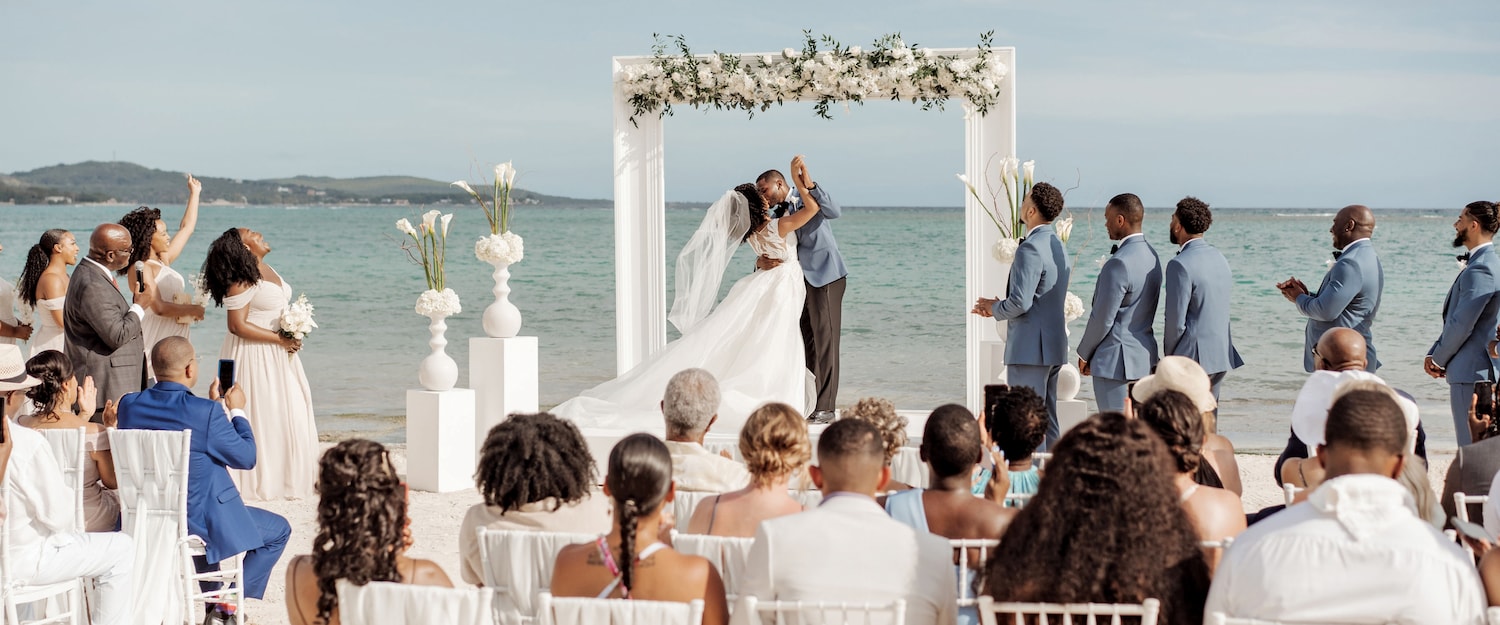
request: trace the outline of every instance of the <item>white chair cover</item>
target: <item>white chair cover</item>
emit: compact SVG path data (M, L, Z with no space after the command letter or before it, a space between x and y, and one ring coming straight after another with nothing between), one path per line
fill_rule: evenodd
M1208 621L1209 625L1284 625L1280 622L1248 618L1230 617L1221 612L1215 612L1209 616ZM1497 608L1491 608L1492 613Z
M719 455L724 451L728 451L733 459L737 462L744 463L744 459L738 447L738 443L731 441L721 441L705 440L704 445L705 449L715 455Z
M681 553L705 557L718 570L723 581L726 593L732 599L739 595L738 584L741 580L750 549L754 541L754 538L710 536L704 535L680 534L673 537L673 548Z
M677 490L672 506L673 514L678 527L686 527L690 518L698 503L719 494L714 492L686 491Z
M893 458L891 466L892 472L892 479L917 488L926 488L929 478L929 470L926 464L921 461L918 447L902 447Z
M3 601L3 610L0 614L0 622L21 624L37 622L79 625L85 623L82 579L77 578L45 585L28 585L22 580L13 580L10 576L13 569L10 559L12 552L10 545L10 524L0 519L0 597ZM7 509L14 509L16 502L11 501L8 489L0 487L0 497ZM46 608L46 616L43 620L33 621L36 616L34 608Z
M1500 625L1500 607L1492 607L1487 608L1486 617L1486 621L1487 625Z
M493 591L485 588L470 588L460 589L402 584L391 582L371 582L362 586L340 579L336 583L341 624L350 625L423 625L440 623L447 625L490 625Z
M730 621L732 625L848 625L905 625L906 600L896 599L886 604L808 601L761 601L753 596L739 597L735 605Z
M1053 617L1064 617L1054 622L1086 623L1090 625L1121 625L1125 623L1122 617L1139 617L1139 625L1156 625L1161 603L1156 599L1147 599L1141 604L1112 604L1090 603L1064 604L1008 602L1003 603L995 602L990 596L981 596L978 601L978 611L982 625L1020 624ZM1030 619L1025 617L1040 617L1040 619ZM1086 617L1081 619L1067 617Z
M615 599L573 598L555 598L545 592L538 595L538 616L543 625L701 625L705 603L700 599L689 603Z
M183 570L180 540L186 536L186 505L191 435L191 431L174 432L112 429L108 431L117 477L123 531L135 540L134 600L131 622L147 625L184 623L192 614L185 605L183 577L193 572Z
M503 625L514 625L530 622L537 613L533 598L549 588L558 551L570 544L593 542L598 537L586 534L506 530L492 530L480 527L479 537L484 585L497 591L493 606L495 621Z
M74 489L77 500L74 532L85 532L83 505L84 463L88 461L84 443L86 428L81 427L73 429L41 429L36 431L45 437L63 471L64 480Z

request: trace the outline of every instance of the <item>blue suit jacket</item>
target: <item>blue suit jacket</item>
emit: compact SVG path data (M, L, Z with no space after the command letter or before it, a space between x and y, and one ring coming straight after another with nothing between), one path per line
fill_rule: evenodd
M1043 366L1060 366L1068 361L1068 349L1064 309L1070 277L1070 269L1064 247L1050 223L1032 228L1018 247L1010 270L1006 297L993 305L991 311L995 319L1008 321L1005 358L1008 364Z
M1458 275L1445 300L1443 310L1443 327L1441 335L1428 352L1436 364L1445 368L1447 381L1451 384L1476 382L1482 380L1494 380L1492 362L1487 349L1488 342L1496 336L1497 315L1500 311L1500 258L1496 254L1494 246L1490 245L1474 251L1465 269Z
M1232 343L1230 315L1233 277L1228 262L1216 248L1201 239L1193 239L1184 244L1180 252L1167 263L1165 274L1165 316L1163 350L1164 355L1178 355L1193 359L1210 375L1235 369L1245 364Z
M1367 239L1350 244L1325 275L1322 284L1314 294L1299 295L1296 300L1297 309L1308 318L1305 334L1304 367L1309 373L1315 370L1312 350L1323 333L1334 327L1346 327L1358 330L1367 342L1367 371L1374 372L1379 366L1371 330L1378 310L1383 287L1383 270L1373 247Z
M216 402L194 396L187 387L177 383L163 381L144 391L125 395L120 402L118 413L118 428L175 431L192 429L187 508L188 530L205 540L207 560L214 562L262 546L260 534L226 468L251 469L256 463L256 447L250 424L243 417L227 418L223 406Z
M819 205L819 212L805 224L797 230L797 254L807 282L814 287L821 287L847 276L847 270L828 221L841 216L841 209L824 190L820 183L809 192ZM795 191L787 197L791 205L788 215L803 209L803 203Z
M1157 254L1143 236L1133 236L1119 244L1118 250L1103 266L1096 283L1088 325L1077 349L1080 358L1088 362L1093 376L1121 380L1135 380L1149 374L1158 361L1158 348L1152 328L1156 314L1162 281L1162 272Z

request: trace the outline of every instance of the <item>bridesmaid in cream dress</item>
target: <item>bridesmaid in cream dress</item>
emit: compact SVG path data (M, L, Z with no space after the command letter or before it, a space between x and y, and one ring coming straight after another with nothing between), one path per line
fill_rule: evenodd
M63 305L69 282L68 267L78 263L79 249L73 233L60 229L51 229L43 233L38 243L30 248L17 288L22 303L33 310L33 322L35 330L30 342L30 357L48 350L64 351L63 318Z
M244 499L256 501L305 498L313 494L319 449L310 389L300 358L301 341L282 336L275 329L294 291L263 259L271 248L260 233L245 228L230 229L211 244L203 269L208 290L216 304L228 309L228 331L219 357L236 361L236 381L247 398L246 412L254 432L258 456L254 470L231 472Z
M191 322L204 319L204 306L192 304L192 292L188 290L185 278L170 265L181 255L195 229L202 183L190 175L187 179L189 199L176 236L169 234L159 209L142 206L125 215L118 223L130 231L133 246L129 265L124 269L131 293L138 288L134 267L136 262L144 262L144 278L155 283L159 294L141 321L149 377L154 379L149 356L156 342L169 336L189 338Z
M112 410L104 411L102 424L89 422L96 406L97 394L91 377L86 377L80 386L69 359L60 352L48 350L30 358L26 366L28 374L38 379L41 384L28 390L26 395L36 406L31 413L18 419L19 424L36 430L85 428L84 445L88 458L83 467L83 513L86 532L116 531L120 520L120 505L117 492L117 482L107 430L117 424ZM78 412L72 408L77 403Z
M14 344L19 340L28 340L32 334L32 326L28 323L19 323L15 315L16 289L9 281L0 278L0 343ZM0 246L2 252L4 246Z

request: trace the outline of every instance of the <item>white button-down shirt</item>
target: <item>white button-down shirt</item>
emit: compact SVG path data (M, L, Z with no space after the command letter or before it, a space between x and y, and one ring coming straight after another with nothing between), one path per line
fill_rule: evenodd
M74 531L76 498L73 489L63 481L61 468L45 438L40 433L13 423L9 430L13 443L13 450L5 475L4 486L8 492L7 522L10 533L11 561L18 574L27 575L35 569L44 540L51 535Z
M1486 599L1474 564L1458 546L1411 512L1411 496L1398 482L1379 475L1347 475L1328 480L1308 497L1308 502L1291 507L1255 525L1238 537L1225 555L1215 575L1205 611L1206 624L1214 613L1276 621L1360 624L1447 624L1484 625Z
M673 478L678 490L722 493L738 490L748 485L750 481L750 474L743 464L716 454L697 443L666 441L673 463Z

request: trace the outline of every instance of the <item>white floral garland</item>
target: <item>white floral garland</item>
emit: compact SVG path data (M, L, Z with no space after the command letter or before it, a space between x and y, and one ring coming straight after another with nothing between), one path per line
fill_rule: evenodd
M779 57L767 55L749 63L732 54L693 55L682 36L671 37L678 53L668 55L667 44L658 37L651 63L626 66L617 78L634 111L630 121L647 114L670 115L674 104L688 104L695 108L740 109L752 115L789 100L816 98L815 110L820 117L829 118L830 105L837 102L861 103L866 99L891 99L923 103L922 109L941 108L951 96L965 99L982 115L999 99L1001 83L1009 69L992 57L992 31L981 35L976 58L969 59L935 54L931 49L908 46L898 33L879 37L869 53L856 46L846 48L827 35L820 38L826 50L809 31L804 31L805 43L800 51L787 47Z

